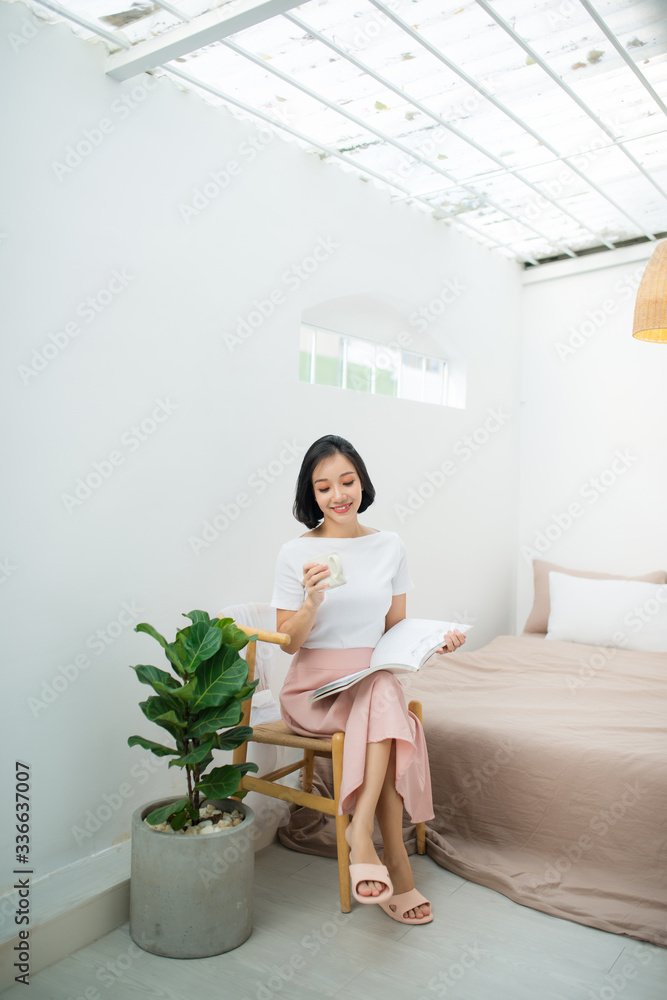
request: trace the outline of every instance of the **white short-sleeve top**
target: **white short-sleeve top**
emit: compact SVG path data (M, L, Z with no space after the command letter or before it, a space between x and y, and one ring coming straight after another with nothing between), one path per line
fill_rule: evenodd
M371 534L348 538L302 536L285 543L280 550L277 561L271 606L285 610L299 611L306 596L303 580L303 564L333 552L339 553L347 583L325 593L312 629L303 645L307 648L341 648L374 647L385 631L385 617L390 608L393 596L405 593L414 586L409 574L404 543L396 532L377 531Z

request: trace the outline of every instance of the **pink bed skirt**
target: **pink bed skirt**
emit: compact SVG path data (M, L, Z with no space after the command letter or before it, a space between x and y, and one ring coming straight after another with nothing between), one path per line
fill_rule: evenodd
M378 671L340 694L309 704L308 697L313 690L325 683L368 666L373 648L315 649L301 647L293 659L280 695L282 718L293 731L303 736L329 736L338 731L345 731L343 770L339 814L353 813L358 788L364 780L366 744L390 738L396 740L396 788L412 821L416 823L434 818L428 757L422 726L414 714L408 710L403 687L394 674L388 671Z

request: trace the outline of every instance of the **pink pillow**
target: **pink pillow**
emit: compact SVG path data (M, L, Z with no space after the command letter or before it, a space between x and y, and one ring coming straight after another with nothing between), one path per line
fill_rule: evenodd
M664 570L654 571L640 576L625 576L591 571L567 569L542 560L534 559L533 563L534 573L534 604L524 627L524 633L535 633L546 634L548 627L548 620L550 611L549 590L549 572L553 571L573 576L592 579L615 580L633 580L659 584L667 584L667 574Z

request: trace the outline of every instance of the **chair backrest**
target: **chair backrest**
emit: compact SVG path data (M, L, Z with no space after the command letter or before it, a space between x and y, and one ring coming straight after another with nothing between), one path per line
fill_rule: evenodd
M251 603L227 605L218 613L219 617L232 617L236 623L241 623L255 630L274 631L276 623L276 610L267 604ZM260 642L255 651L256 655L254 670L254 677L260 681L256 689L256 694L271 688L273 674L276 664L277 647L270 643ZM241 656L245 657L248 647L241 651Z
M254 680L256 673L260 682L254 692L243 704L243 715L240 724L245 726L249 725L254 693L259 701L264 691L269 696L263 700L275 706L279 719L279 710L270 691L271 676L274 663L273 654L276 647L288 645L291 640L289 634L277 632L261 626L268 623L275 624L275 610L268 605L256 604L230 605L218 613L220 617L233 617L236 625L250 636L257 635L257 640L248 643L243 651L248 664L248 681Z

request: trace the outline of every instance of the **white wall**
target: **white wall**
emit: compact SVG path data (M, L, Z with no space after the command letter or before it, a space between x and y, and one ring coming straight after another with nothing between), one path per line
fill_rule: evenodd
M270 597L275 554L282 541L304 530L290 515L297 463L309 443L327 431L348 436L367 460L379 497L366 522L403 533L417 590L410 596L410 614L475 619L471 647L513 628L517 500L520 268L408 206L391 206L388 194L275 137L253 158L247 143L261 133L164 80L145 77L121 85L104 76L104 48L81 41L63 24L38 27L24 45L5 45L0 70L5 106L3 191L9 194L2 217L5 353L2 394L12 433L4 448L14 487L5 493L4 594L11 628L5 648L5 676L11 676L12 696L4 715L4 746L31 766L35 869L41 875L128 838L131 812L143 802L181 789L180 776L125 741L133 732L160 738L136 706L145 695L127 664L161 661L157 644L132 629L143 620L172 636L184 611ZM298 328L304 310L355 295L406 317L421 307L430 310L429 338L466 360L468 378L466 409L438 408L298 383ZM240 165L227 188L187 222L182 212L214 172L226 170L232 160ZM273 292L281 301L250 338L230 349L228 335ZM26 8L0 4L0 39L25 28ZM299 284L285 275L321 245L318 269ZM89 130L90 152L70 171L56 167ZM233 515L196 546L222 505ZM75 497L76 483L98 471L98 486ZM271 462L273 480L262 489L259 477ZM93 296L100 312L86 313L85 300Z
M632 575L667 567L667 541L664 519L667 484L667 348L632 338L632 321L637 288L654 244L646 244L576 261L548 265L538 274L527 273L524 292L521 474L518 577L517 630L521 632L532 603L532 557L542 558L563 566Z

